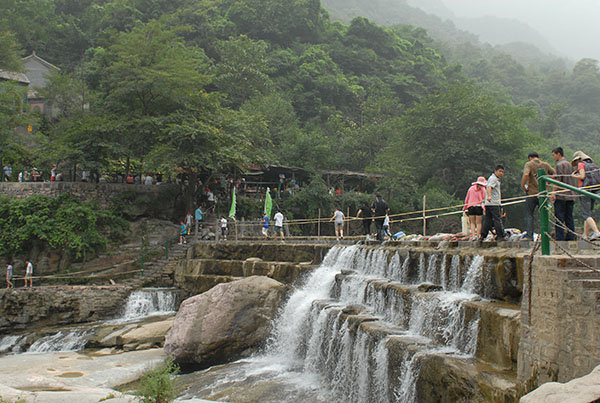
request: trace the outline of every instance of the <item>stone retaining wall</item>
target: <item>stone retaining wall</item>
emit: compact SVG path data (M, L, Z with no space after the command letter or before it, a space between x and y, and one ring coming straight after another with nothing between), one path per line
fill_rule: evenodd
M128 214L135 216L154 216L158 218L171 218L180 190L178 185L172 184L150 185L135 185L116 183L59 182L28 182L24 183L8 182L0 182L0 193L16 198L25 198L35 195L44 195L50 197L56 197L62 194L68 194L82 201L88 201L95 200L101 207L107 207L113 204L118 198L123 200Z
M600 273L586 268L571 258L559 256L536 256L531 271L524 270L524 290L521 307L522 322L518 364L518 372L519 380L527 385L528 391L548 381L565 382L588 373L600 363ZM600 257L579 257L591 267L599 267Z

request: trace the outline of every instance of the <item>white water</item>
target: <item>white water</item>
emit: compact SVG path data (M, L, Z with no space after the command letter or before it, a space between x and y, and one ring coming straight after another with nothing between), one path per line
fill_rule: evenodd
M59 331L58 333L38 339L30 346L27 352L37 353L55 351L75 351L83 349L87 343L87 338L85 337L89 332L89 330L76 329L69 331Z
M88 341L88 336L92 331L92 327L82 328L78 327L59 331L39 338L27 348L27 340L31 336L19 335L4 336L0 340L0 353L17 353L25 350L29 353L35 353L57 351L75 351L84 349ZM103 324L108 323L123 323L140 320L150 316L174 313L177 306L177 296L173 289L151 288L132 292L125 305L123 315L115 320L99 322Z
M416 385L422 360L431 354L447 354L461 356L473 356L477 344L478 318L466 315L463 303L479 297L476 293L482 288L483 257L467 260L466 278L461 282L460 256L449 258L440 253L433 254L427 259L424 253L418 254L418 266L412 271L410 254L404 257L391 249L352 247L334 247L301 287L297 288L283 307L274 323L274 330L264 353L237 366L235 376L219 382L218 388L237 390L252 377L262 374L261 383L267 375L286 385L286 391L292 384L296 394L301 389L312 392L311 399L316 401L383 402L390 401L413 402L417 400ZM391 379L388 346L390 342L403 344L408 339L418 341L417 350L406 351L402 367L395 371L397 378ZM430 283L439 286L442 291L428 292L417 292L416 285L410 285L409 278L414 278L417 283ZM365 320L385 330L380 338L359 324ZM342 311L349 306L362 311L351 319ZM296 401L297 395L281 395L277 401ZM401 285L406 292L389 286L393 284ZM236 400L234 393L222 399ZM307 384L299 381L300 379L313 381ZM198 397L211 398L210 393ZM347 274L336 277L343 271Z
M125 306L123 316L118 320L125 321L129 321L150 316L174 313L176 309L177 297L175 292L171 289L149 288L132 292L129 296Z

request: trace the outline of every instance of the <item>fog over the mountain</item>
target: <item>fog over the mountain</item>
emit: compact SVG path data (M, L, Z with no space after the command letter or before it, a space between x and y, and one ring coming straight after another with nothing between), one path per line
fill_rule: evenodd
M489 16L516 19L529 25L545 37L551 46L563 55L576 60L583 58L592 58L600 60L600 0L441 0L446 7L458 18L465 17L471 18ZM431 0L414 0L410 3L417 6L420 2L432 4ZM434 10L425 10L432 13Z

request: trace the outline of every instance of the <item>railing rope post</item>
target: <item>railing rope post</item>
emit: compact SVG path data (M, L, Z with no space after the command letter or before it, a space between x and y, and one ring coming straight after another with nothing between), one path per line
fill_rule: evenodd
M539 198L540 214L540 225L541 239L542 255L550 255L550 240L548 235L549 233L549 216L547 208L548 198L547 192L546 173L545 169L538 169L538 174L539 190L540 194Z

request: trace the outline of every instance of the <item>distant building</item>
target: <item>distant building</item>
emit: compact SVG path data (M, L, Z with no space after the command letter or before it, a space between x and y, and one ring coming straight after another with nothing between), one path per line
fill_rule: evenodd
M31 55L22 59L25 69L25 75L29 82L29 87L27 97L27 102L30 106L32 111L52 116L56 116L59 112L52 107L52 102L48 100L45 100L38 90L45 87L48 81L47 77L51 74L61 70L57 67L36 55L35 50Z
M23 109L23 104L27 102L27 92L24 88L29 86L30 82L27 76L23 73L14 72L0 69L0 81L10 81L15 82L23 88L23 97L20 103L19 109L22 113Z

